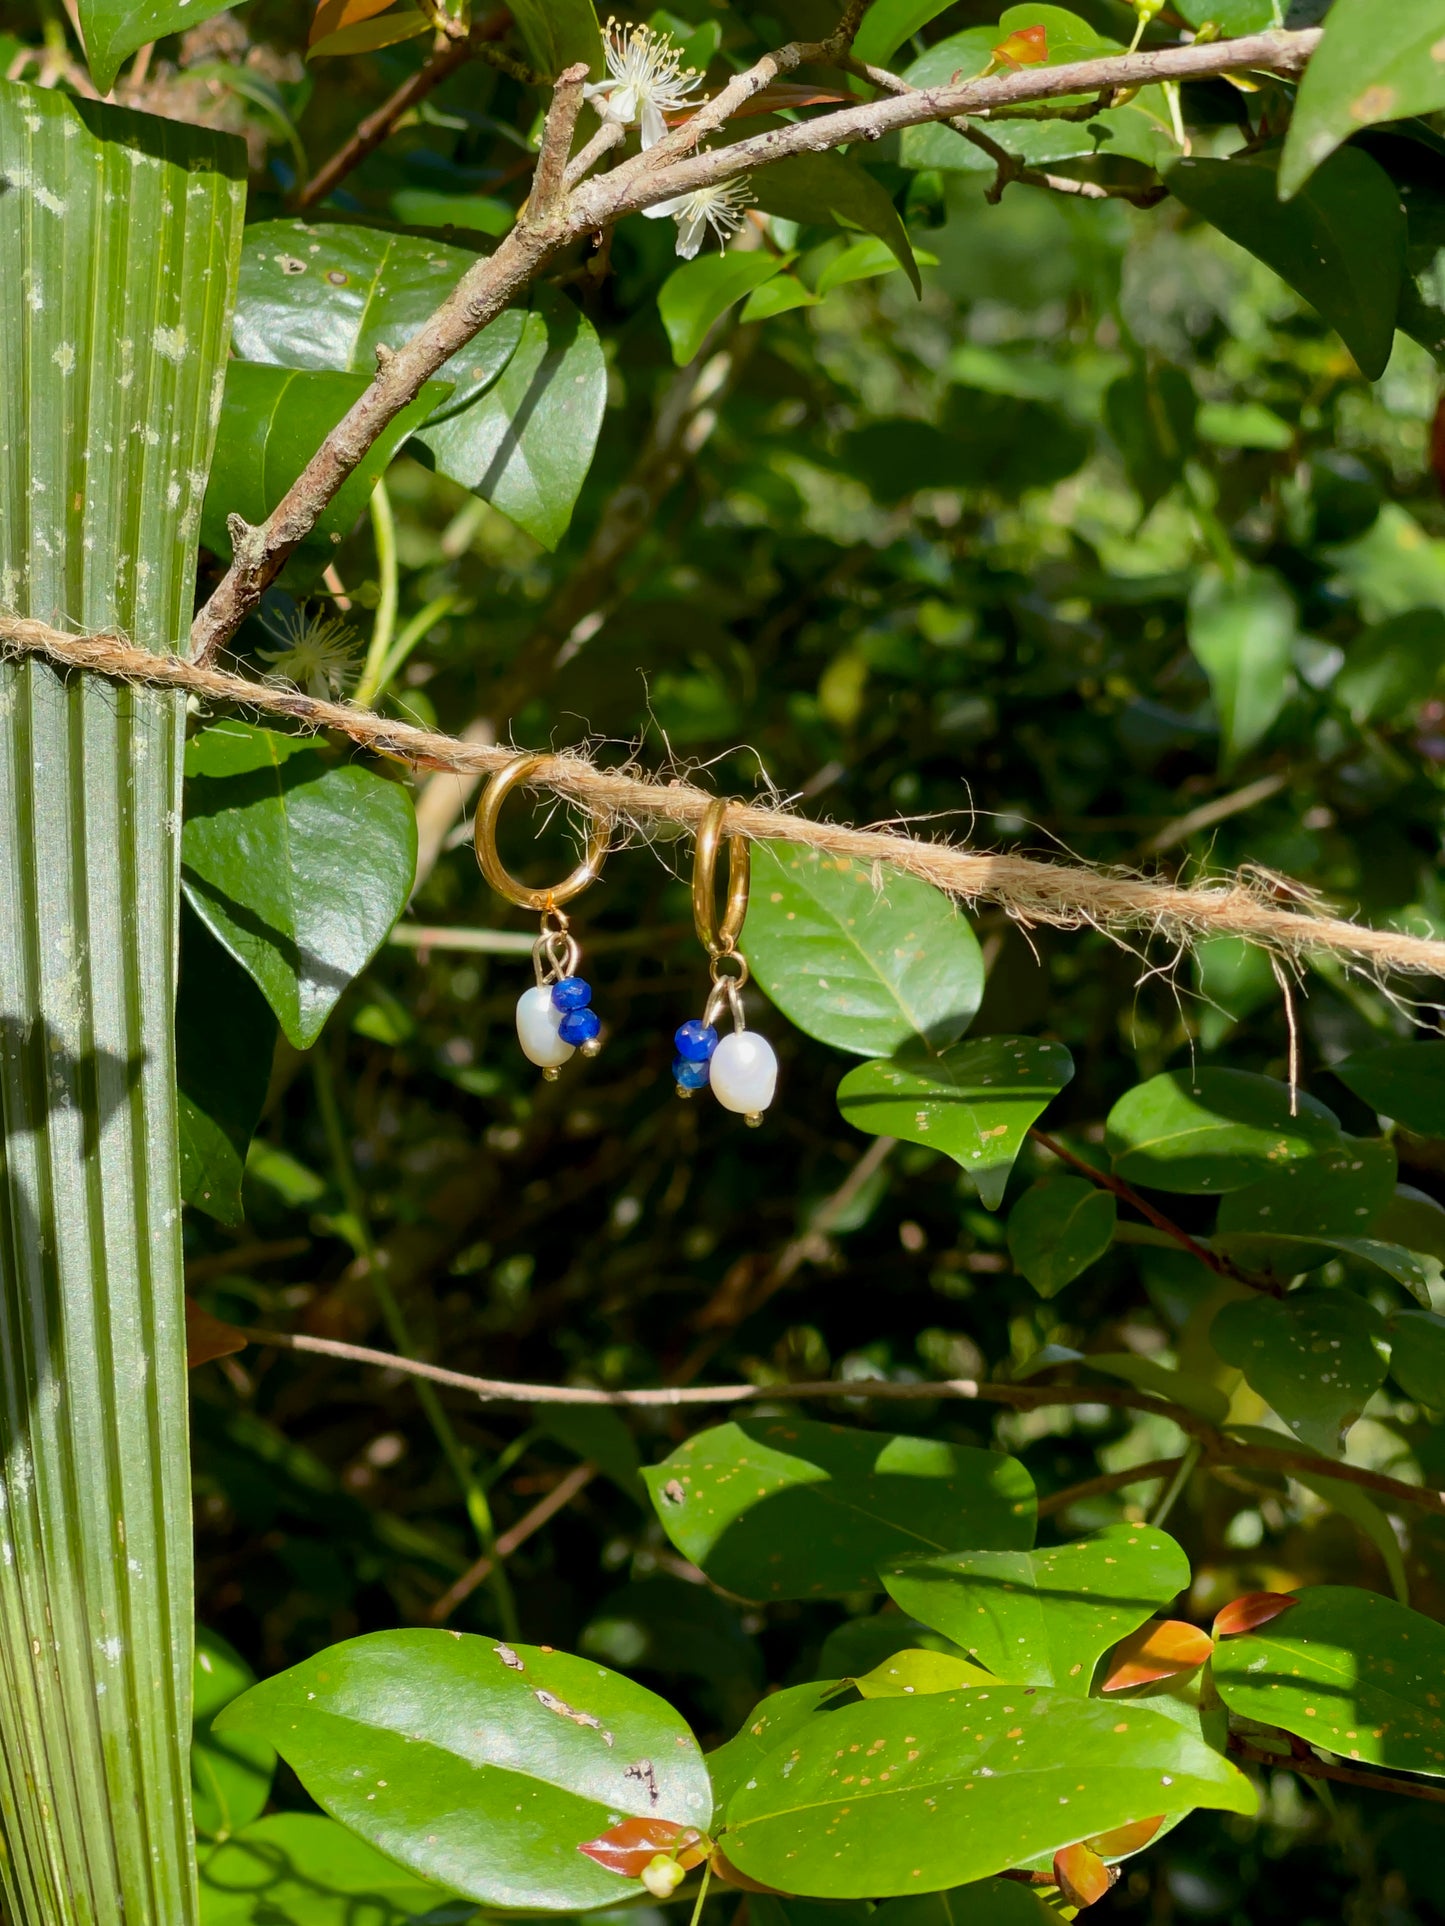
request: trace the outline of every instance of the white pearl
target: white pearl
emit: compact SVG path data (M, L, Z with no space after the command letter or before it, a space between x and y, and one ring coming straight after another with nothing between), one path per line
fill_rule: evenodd
M725 1109L742 1114L758 1114L770 1105L775 1094L778 1070L776 1055L765 1038L751 1031L729 1033L719 1041L709 1063L709 1081L714 1094Z
M516 1017L517 1033L523 1052L532 1063L544 1068L560 1066L574 1055L574 1046L563 1041L557 1033L565 1013L555 1007L550 986L534 986L523 993L517 1002Z

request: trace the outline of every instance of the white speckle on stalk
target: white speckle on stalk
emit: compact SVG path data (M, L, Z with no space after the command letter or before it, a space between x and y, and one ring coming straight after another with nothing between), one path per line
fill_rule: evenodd
M174 328L156 327L153 336L153 342L157 352L178 365L185 358L188 336L183 324Z
M76 352L72 343L62 342L55 349L52 356L53 363L58 366L63 374L70 375L76 366Z

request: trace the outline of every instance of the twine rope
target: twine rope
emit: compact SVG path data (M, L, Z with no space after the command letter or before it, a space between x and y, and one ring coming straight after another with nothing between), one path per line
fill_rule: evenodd
M968 904L993 903L1022 925L1141 932L1184 948L1207 936L1233 935L1293 961L1321 952L1378 975L1445 976L1445 941L1366 926L1332 914L1298 886L1286 886L1293 907L1282 907L1267 883L1238 876L1186 886L1117 869L972 849L943 841L808 819L783 806L736 801L728 810L727 831L760 842L790 841L879 872L885 867L918 877ZM403 724L346 703L320 700L280 685L134 647L116 634L71 635L38 620L0 614L0 657L39 657L54 664L287 719L309 730L334 730L362 748L422 769L488 775L505 767L521 753ZM614 828L627 824L645 833L664 824L695 832L714 795L683 780L656 781L631 770L605 770L584 754L569 750L543 759L527 786L550 793Z

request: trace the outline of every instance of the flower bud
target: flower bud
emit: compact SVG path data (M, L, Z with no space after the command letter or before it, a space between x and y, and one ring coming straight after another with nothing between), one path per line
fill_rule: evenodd
M641 1880L651 1895L659 1899L668 1899L685 1878L684 1870L675 1858L660 1853L651 1859L641 1872Z

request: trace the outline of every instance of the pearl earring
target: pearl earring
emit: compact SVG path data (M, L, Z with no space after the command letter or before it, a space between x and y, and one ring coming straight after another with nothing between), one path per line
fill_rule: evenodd
M529 889L512 878L499 857L495 835L501 808L513 788L527 781L549 757L538 754L518 758L491 777L477 809L473 842L482 872L493 889L516 905L541 912L541 929L532 951L536 983L519 997L516 1013L517 1034L523 1052L549 1082L557 1079L559 1066L579 1050L588 1058L600 1051L600 1019L591 1007L591 986L577 973L581 952L562 907L599 877L608 849L607 833L600 822L593 822L584 859L561 883L547 889Z
M697 832L692 888L694 921L698 936L709 955L713 987L702 1018L684 1022L675 1034L674 1078L679 1096L686 1098L708 1085L725 1109L744 1115L749 1126L758 1126L775 1093L778 1069L775 1053L765 1038L747 1030L740 993L750 977L747 959L736 946L746 917L750 872L749 846L743 835L728 835L729 865L727 899L721 923L716 914L715 876L717 856L729 803L721 798L708 805ZM715 1022L726 1007L734 1024L730 1034L719 1039Z

